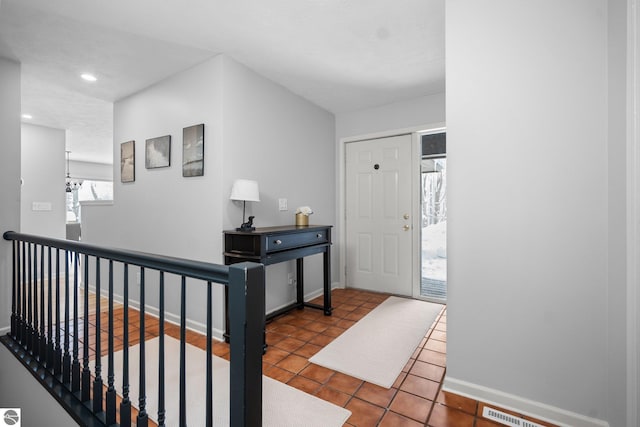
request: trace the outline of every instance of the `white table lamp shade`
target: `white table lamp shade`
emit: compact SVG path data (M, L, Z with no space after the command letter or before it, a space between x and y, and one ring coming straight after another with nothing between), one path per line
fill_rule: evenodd
M247 201L260 202L259 191L258 182L256 181L244 179L238 179L234 181L231 191L230 200Z

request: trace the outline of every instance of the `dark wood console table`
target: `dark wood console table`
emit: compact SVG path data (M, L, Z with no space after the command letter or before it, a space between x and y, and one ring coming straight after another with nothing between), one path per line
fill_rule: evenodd
M267 320L296 308L308 307L322 310L326 316L331 315L331 273L330 264L331 230L332 226L321 225L295 226L260 227L250 232L231 230L224 231L224 259L225 265L248 261L261 263L266 266L295 259L296 263L297 297L294 303L266 315ZM312 304L304 301L304 257L323 252L323 305ZM225 341L229 336L229 324L227 315L225 325ZM225 287L225 312L227 312L227 305L228 299Z

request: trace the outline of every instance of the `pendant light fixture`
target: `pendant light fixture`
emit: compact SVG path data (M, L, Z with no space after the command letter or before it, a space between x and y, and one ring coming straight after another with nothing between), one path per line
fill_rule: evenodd
M75 181L71 179L70 174L70 166L69 168L70 161L69 156L71 152L72 151L65 151L66 155L67 166L66 169L66 179L65 192L70 193L75 190L78 190L79 188L82 184L82 180Z

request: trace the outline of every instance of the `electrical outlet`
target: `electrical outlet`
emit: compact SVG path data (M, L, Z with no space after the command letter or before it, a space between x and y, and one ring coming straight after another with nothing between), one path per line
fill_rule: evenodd
M287 199L285 198L280 198L278 199L279 207L279 211L286 211L288 210Z
M295 280L294 275L293 273L288 273L288 279L287 283L292 286L295 284Z

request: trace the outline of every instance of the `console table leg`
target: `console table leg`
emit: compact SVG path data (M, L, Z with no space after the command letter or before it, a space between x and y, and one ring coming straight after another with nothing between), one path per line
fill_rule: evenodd
M297 294L297 300L298 308L301 309L303 308L304 300L304 263L303 258L296 258L296 278L297 282L296 286Z
M323 291L324 297L324 314L328 316L332 314L331 297L331 280L330 251L330 247L327 247L327 250L323 254L323 267L324 287Z
M225 287L224 292L224 298L225 320L225 331L223 335L224 341L224 342L229 343L230 343L230 335L229 326L230 322L229 317L229 298L228 291L229 293L228 287Z

